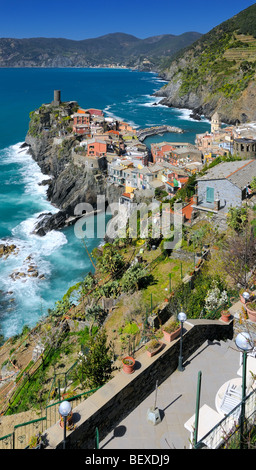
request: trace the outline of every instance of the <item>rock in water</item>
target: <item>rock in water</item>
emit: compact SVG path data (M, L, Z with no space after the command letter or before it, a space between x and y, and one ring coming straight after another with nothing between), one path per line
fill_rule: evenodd
M59 211L58 213L49 215L49 214L43 216L36 225L33 231L33 233L38 235L41 236L45 236L49 231L53 230L57 230L61 228L65 225L65 220L66 222L67 215L65 211Z

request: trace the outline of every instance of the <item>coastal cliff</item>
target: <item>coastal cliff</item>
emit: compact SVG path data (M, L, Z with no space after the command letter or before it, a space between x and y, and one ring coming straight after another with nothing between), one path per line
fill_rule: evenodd
M73 135L70 131L70 122L72 113L76 111L78 107L77 102L71 101L59 105L49 104L43 105L37 110L30 113L30 119L29 128L24 145L28 146L30 154L39 166L42 172L46 177L42 184L48 185L47 196L49 200L59 211L53 214L51 213L43 214L39 217L38 222L34 230L36 234L43 236L50 230L62 228L67 224L67 220L73 218L76 205L80 203L89 203L96 210L97 195L105 195L106 202L117 201L121 194L121 188L117 188L113 191L111 187L106 184L106 177L104 169L89 168L82 164L76 164L74 157L74 149L80 144L80 137Z
M253 5L210 31L193 44L170 60L168 67L160 71L161 76L170 82L154 94L164 98L159 103L172 107L192 109L195 115L203 115L208 118L217 110L223 122L231 124L255 121L256 117L255 99L256 95L256 40L255 36L256 14L256 5Z

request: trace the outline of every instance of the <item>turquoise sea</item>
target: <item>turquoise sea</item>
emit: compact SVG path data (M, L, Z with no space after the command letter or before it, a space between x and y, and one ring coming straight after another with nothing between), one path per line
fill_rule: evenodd
M165 140L172 141L186 141L194 143L196 134L210 130L210 124L207 120L195 121L189 117L190 111L173 109L160 105L153 105L160 100L151 95L165 84L156 74L122 69L0 69L0 215L0 243L14 243L20 251L6 259L0 258L0 333L7 338L21 332L24 325L34 326L39 319L63 297L69 287L82 279L93 267L81 241L75 237L73 226L60 231L54 231L41 238L31 234L38 215L44 211L57 211L47 200L45 187L38 184L45 178L37 164L20 146L24 142L29 122L29 112L38 108L41 104L52 101L54 89L60 89L62 101L76 100L84 108L94 107L104 110L106 116L113 116L129 122L137 128L166 124L182 127L186 132L182 134L169 134L148 138L145 142L149 147L152 142ZM15 271L25 271L29 264L36 264L39 274L44 274L45 280L29 277L14 280L10 275ZM96 238L87 240L87 246L90 251L102 241Z

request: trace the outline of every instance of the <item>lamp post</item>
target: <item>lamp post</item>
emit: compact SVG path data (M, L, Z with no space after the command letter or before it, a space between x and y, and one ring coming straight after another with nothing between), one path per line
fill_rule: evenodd
M64 431L63 449L67 448L66 447L66 428L67 418L71 411L71 405L69 401L64 401L60 404L59 409L59 414L63 417Z
M249 299L250 297L250 294L247 292L243 292L243 294L242 295L245 300L246 303Z
M184 368L182 364L182 359L183 361L182 354L182 349L183 331L183 323L186 321L187 317L185 313L184 312L180 312L178 315L178 320L180 321L181 325L180 345L180 351L178 365L178 370L183 372Z
M246 386L246 371L247 355L248 351L250 351L254 348L254 344L252 339L249 333L245 332L238 334L235 340L236 346L242 351L243 355L243 361L242 384L242 400L241 404L240 425L240 448L243 448L244 420L245 420L245 408Z

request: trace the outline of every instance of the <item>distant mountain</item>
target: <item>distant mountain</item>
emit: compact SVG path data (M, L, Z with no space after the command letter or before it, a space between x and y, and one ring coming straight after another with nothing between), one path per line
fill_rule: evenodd
M91 39L87 39L78 41L61 38L27 38L23 39L7 38L0 38L0 67L74 67L105 66L110 64L149 69L159 66L166 57L171 57L181 49L191 44L202 36L196 32L187 32L178 36L167 34L141 39L129 34L121 33L113 33Z
M209 118L217 110L225 123L245 122L256 120L256 3L233 17L217 26L186 48L170 58L166 58L161 65L161 74L165 79L169 80L169 84L159 91L157 95L165 97L162 103L171 106L192 109L195 114L202 114Z

